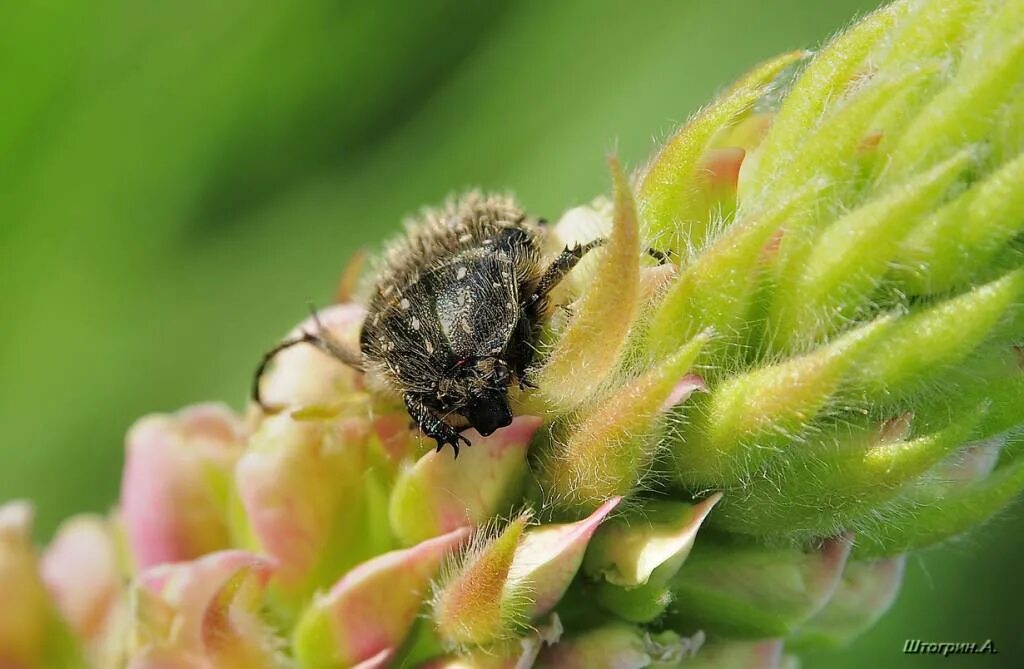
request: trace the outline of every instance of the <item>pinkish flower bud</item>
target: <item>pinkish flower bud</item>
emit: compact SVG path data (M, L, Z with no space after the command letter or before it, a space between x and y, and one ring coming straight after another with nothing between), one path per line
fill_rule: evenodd
M154 415L139 420L128 433L126 463L122 481L121 508L128 541L138 568L144 569L157 564L193 558L229 546L226 512L226 501L232 467L242 451L242 427L238 419L223 405L205 404L187 408L173 415Z
M246 515L232 518L249 526L236 528L239 534L249 534L253 546L272 556L279 563L275 582L295 606L314 590L331 584L350 567L393 546L383 520L385 500L381 482L373 475L367 475L367 440L371 427L367 421L355 418L335 420L297 420L283 414L265 418L250 439L249 447L235 469L238 495Z
M120 560L109 520L99 516L84 515L72 518L62 524L42 557L40 569L45 584L62 615L85 648L93 664L97 666L113 666L123 649L124 616L127 612L124 600Z
M533 620L551 611L562 598L579 569L592 537L600 525L623 499L616 496L604 503L588 517L578 522L565 524L545 525L527 530L517 548L510 568L507 587L524 592L522 615Z
M484 645L508 639L519 632L523 626L536 620L553 609L562 598L577 572L593 533L622 499L617 497L604 503L588 517L575 523L542 526L524 531L529 514L523 514L509 525L501 534L478 549L471 549L436 594L433 605L436 628L441 638L450 646Z
M357 566L340 579L325 596L317 597L298 623L294 637L294 650L302 666L351 666L361 662L372 663L373 659L402 645L429 590L429 582L436 574L446 556L469 536L469 528L462 528L407 549L389 552Z
M633 587L647 583L656 574L670 578L679 568L691 549L701 524L721 497L721 493L717 493L694 505L679 502L663 501L651 502L633 515L609 521L595 536L585 558L585 571L593 577L600 577L615 585Z
M265 558L242 551L221 551L191 562L160 565L142 574L137 582L134 645L130 667L136 669L191 667L202 669L251 667L255 669L282 666L275 649L276 642L259 615L263 591L272 572L272 564Z

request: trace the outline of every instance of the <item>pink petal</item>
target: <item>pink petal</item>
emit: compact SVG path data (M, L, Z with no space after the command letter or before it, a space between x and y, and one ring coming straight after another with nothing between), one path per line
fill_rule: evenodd
M81 640L90 640L101 634L118 602L121 586L117 553L107 520L97 516L78 516L63 523L41 559L42 577L61 613Z

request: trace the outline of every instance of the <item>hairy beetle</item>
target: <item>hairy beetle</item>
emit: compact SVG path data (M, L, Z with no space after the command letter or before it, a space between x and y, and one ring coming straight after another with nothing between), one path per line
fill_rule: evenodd
M604 243L603 238L565 250L545 264L541 246L546 231L540 221L530 219L510 197L471 193L439 210L428 211L408 227L407 233L388 247L370 292L358 350L334 339L322 328L282 342L264 356L254 379L253 398L263 407L258 384L267 364L280 350L302 343L312 344L346 364L365 372L371 379L401 395L409 414L425 435L437 441L437 450L450 443L457 457L460 443L471 443L460 431L473 427L484 437L512 422L507 393L511 383L526 387L550 293L585 254Z

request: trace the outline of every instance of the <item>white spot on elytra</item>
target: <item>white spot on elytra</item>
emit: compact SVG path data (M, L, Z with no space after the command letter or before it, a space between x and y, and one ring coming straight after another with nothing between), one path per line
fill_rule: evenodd
M460 280L465 278L467 274L467 269L464 267L459 267L457 270L456 274L456 278Z
M434 346L431 341L427 340L425 342L425 346L428 353L428 354L432 354L435 350Z
M411 325L413 329L418 331L420 328L420 322L417 317L413 317L411 320Z
M404 298L400 301L400 305L403 310L407 310L409 309L411 305L410 301L406 298Z
M472 237L470 234L464 234L457 239L461 243L465 243L471 241Z

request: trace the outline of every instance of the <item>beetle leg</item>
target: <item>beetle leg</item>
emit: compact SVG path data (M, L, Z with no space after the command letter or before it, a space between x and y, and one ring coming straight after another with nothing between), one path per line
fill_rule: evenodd
M675 255L673 251L662 251L652 248L647 248L646 253L653 258L657 260L659 265L664 265L672 261L674 255Z
M358 371L363 371L362 357L358 350L354 351L351 347L338 341L327 331L314 312L314 320L318 330L316 334L303 331L300 335L284 340L264 354L255 372L251 392L252 399L266 412L270 413L280 409L267 405L262 399L260 389L260 382L269 364L280 352L297 345L305 343L315 346L332 357Z
M316 340L315 345L323 351L344 364L360 372L364 371L362 353L358 348L339 341L324 327L315 309L311 309L311 316L317 327Z
M541 278L534 293L530 297L528 302L532 304L543 299L552 291L588 252L605 244L606 238L598 238L587 243L570 248L566 247L553 262L547 268Z
M575 246L571 249L567 247L548 267L543 274L533 295L529 298L528 303L536 302L547 296L578 263L590 251L605 244L607 238L598 238L585 244ZM646 253L656 259L661 264L665 264L671 261L673 255L671 251L665 252L651 248L647 248Z
M446 444L450 444L454 452L454 458L458 457L461 442L468 446L472 445L469 439L460 434L458 430L442 420L436 411L429 407L420 399L410 394L405 394L404 401L409 415L424 434L437 442L436 452L440 452Z

